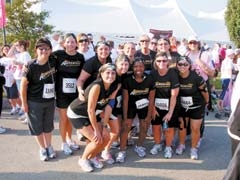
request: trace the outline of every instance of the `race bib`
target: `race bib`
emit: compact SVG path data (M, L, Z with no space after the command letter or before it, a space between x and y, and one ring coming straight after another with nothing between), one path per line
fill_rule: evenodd
M167 110L168 112L169 108L169 99L157 98L155 98L155 106L161 110Z
M181 103L182 107L187 108L193 105L193 101L192 97L181 97Z
M149 104L149 100L145 98L140 100L139 100L134 103L136 103L136 107L137 109L141 109L147 107Z
M117 98L116 96L117 103L116 107L119 108L123 107L122 106L122 96L118 96Z
M43 98L48 99L56 97L55 96L55 92L53 91L55 91L54 84L44 84L43 93Z
M63 78L63 93L76 93L76 79L72 78Z

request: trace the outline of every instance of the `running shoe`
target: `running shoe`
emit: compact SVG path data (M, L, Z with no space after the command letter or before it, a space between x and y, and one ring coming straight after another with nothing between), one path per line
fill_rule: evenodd
M116 162L123 163L125 162L126 155L126 151L121 151L117 153L116 154Z
M142 158L146 156L145 148L141 146L135 146L134 150L137 154L138 156Z
M164 157L170 159L168 158L172 158L172 148L171 147L167 147L166 145L164 152Z
M79 166L81 167L83 171L88 172L92 172L94 170L89 161L90 160L79 159L78 162Z
M65 155L72 155L73 153L73 152L69 146L68 143L62 143L62 147L61 148Z
M92 158L89 160L91 165L94 167L98 169L102 169L103 167L103 163L100 161L99 160L97 157L93 157L95 158Z
M195 148L191 148L191 152L190 153L191 159L196 160L198 159L198 150Z
M178 155L182 155L185 150L185 145L181 144L179 144L176 150L176 154Z
M158 152L162 151L162 145L160 144L155 144L151 150L150 151L151 154L154 155L158 154Z

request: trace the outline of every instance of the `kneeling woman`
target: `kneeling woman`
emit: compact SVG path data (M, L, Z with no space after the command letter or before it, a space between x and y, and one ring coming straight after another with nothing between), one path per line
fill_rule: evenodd
M206 84L203 78L194 71L190 70L191 68L191 60L186 56L184 56L179 58L177 62L177 68L179 71L179 75L180 89L179 93L181 104L180 120L179 141L180 143L176 150L176 154L181 155L185 149L186 127L190 120L191 132L191 151L190 153L191 159L198 159L198 153L197 144L199 140L200 136L200 128L204 115L205 107L209 100L209 96Z
M79 164L84 171L89 172L93 171L92 163L95 168L102 168L102 164L95 158L97 154L101 152L109 141L109 133L106 128L105 129L106 124L101 123L101 118L99 112L103 111L106 106L109 102L109 97L115 89L110 85L115 81L116 77L116 71L114 65L109 63L102 66L99 70L99 74L98 79L88 86L84 93L85 101L82 101L78 98L73 101L68 108L67 114L74 127L84 136L90 141L86 146L81 158L79 160Z

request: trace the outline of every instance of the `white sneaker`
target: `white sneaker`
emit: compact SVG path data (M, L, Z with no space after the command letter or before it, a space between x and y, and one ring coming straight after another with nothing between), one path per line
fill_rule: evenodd
M83 171L88 172L92 172L93 170L93 168L90 163L89 160L87 160L79 159L78 162L79 166L81 167Z
M126 155L126 151L121 151L117 153L116 154L116 162L122 163L125 162Z
M67 142L69 146L72 150L79 150L80 148L80 146L74 141L71 141Z
M103 163L100 161L99 160L97 157L93 157L95 158L92 158L89 160L90 162L93 166L94 167L98 169L102 169L103 167Z
M142 158L146 156L146 154L145 149L147 149L141 146L135 146L134 150L137 154L138 156Z
M18 113L18 109L16 108L12 108L11 112L10 110L10 115L14 115Z
M164 157L167 158L172 158L172 148L171 147L167 147L167 145L164 151Z
M154 155L158 154L158 152L162 151L162 145L160 144L155 144L151 150L150 151L151 154Z
M191 152L190 153L191 159L196 160L198 159L198 150L195 148L191 148Z
M114 141L111 146L111 148L113 148L114 149L119 147L120 143L118 141Z
M19 117L18 120L22 120L26 119L26 117L25 113Z
M21 121L21 123L26 124L28 123L28 118L25 118L25 119Z
M56 158L56 153L53 148L54 147L50 146L47 148L48 157L51 159Z
M0 134L2 134L6 132L6 129L2 127L0 127Z
M106 162L108 164L114 164L115 163L114 159L113 159L111 154L108 152L102 151L101 156Z
M179 144L176 150L176 154L178 155L182 155L185 150L185 145L181 144Z
M72 155L73 153L73 152L69 146L68 143L62 143L62 147L61 148L65 155Z
M39 154L40 152L40 160L43 161L47 161L48 159L47 150L45 149L40 149Z

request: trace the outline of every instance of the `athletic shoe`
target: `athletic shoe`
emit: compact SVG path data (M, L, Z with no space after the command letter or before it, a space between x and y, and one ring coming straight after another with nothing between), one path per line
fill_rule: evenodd
M25 118L25 119L21 121L21 123L26 124L28 123L28 118Z
M170 147L166 147L164 151L164 157L167 158L172 158L172 148Z
M121 151L117 153L116 154L116 162L123 163L125 162L126 155L126 151Z
M2 134L6 132L6 129L2 127L0 127L0 134Z
M18 111L18 115L21 116L25 114L23 110L20 108Z
M111 148L114 149L119 147L120 143L118 141L114 141L111 145Z
M85 142L86 141L86 137L82 135L79 131L76 131L77 138L80 142L81 141Z
M73 152L67 143L62 143L62 147L61 148L65 155L72 155L73 153Z
M50 146L47 148L47 153L49 158L51 159L56 158L56 153L53 148L54 147Z
M134 150L137 154L138 156L142 158L146 156L145 148L141 146L135 146Z
M19 117L18 120L22 120L26 119L25 113Z
M92 158L89 160L91 165L94 165L92 166L98 169L102 169L103 167L103 163L100 161L99 160L97 157L93 157L95 158Z
M162 145L160 144L155 144L151 150L150 151L151 154L154 155L158 154L158 152L162 151Z
M191 148L191 152L190 153L191 159L196 160L198 159L198 150L195 148Z
M12 108L11 113L10 111L10 115L14 115L18 113L18 109L16 108Z
M47 161L48 159L47 150L45 149L40 149L39 154L40 152L40 160L43 161Z
M221 119L222 117L221 113L216 113L215 116L217 119Z
M79 166L81 167L83 171L88 172L92 172L93 170L93 168L90 163L89 160L87 160L79 159L78 162Z
M114 164L115 161L114 160L112 157L112 155L108 152L102 151L101 156L106 162L108 164Z
M185 150L185 145L181 144L179 144L176 150L176 154L178 155L182 155Z
M67 142L69 146L72 150L79 150L80 148L81 147L77 144L76 143L75 141L71 141Z

